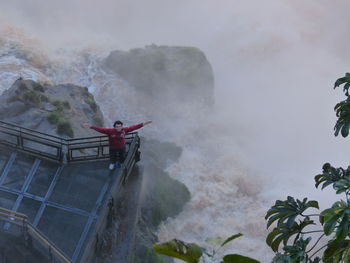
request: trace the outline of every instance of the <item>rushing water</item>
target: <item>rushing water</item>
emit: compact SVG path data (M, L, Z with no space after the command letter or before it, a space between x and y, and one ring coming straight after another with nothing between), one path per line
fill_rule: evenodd
M14 6L6 5L0 10L8 10L19 22L28 21L20 26L10 20L0 30L0 92L6 89L19 77L30 78L43 83L72 83L88 87L94 94L106 118L107 126L118 118L129 124L150 119L155 122L141 131L143 136L174 142L183 148L183 153L178 162L169 164L168 171L173 177L185 183L191 192L192 199L183 212L176 218L167 220L159 229L159 238L164 241L174 237L207 245L206 241L219 236L223 238L240 231L244 236L229 246L227 251L242 253L268 263L273 254L265 244L266 233L264 215L269 206L277 199L282 199L289 195L299 197L309 196L323 200L329 199L330 192L320 196L313 191L313 176L319 172L323 163L329 161L336 166L348 166L348 141L332 137L332 128L335 118L331 108L340 98L340 91L332 92L333 81L350 69L347 42L350 35L347 29L350 22L346 12L349 4L342 0L331 2L326 0L314 1L291 0L287 1L226 1L218 2L193 0L175 6L155 0L141 8L135 4L119 1L121 8L116 11L117 19L112 16L114 5L111 1L104 1L102 6L106 20L92 11L98 6L94 1L87 1L84 11L77 9L77 14L65 13L65 4L56 5L51 17L44 14L51 5L27 6L29 14L35 14L53 28L56 22L61 26L55 33L44 27L41 31L28 29L33 24L38 28L38 22L32 17L21 14L15 6L24 2L16 0ZM183 105L178 100L166 108L159 101L149 105L142 103L142 99L134 88L124 81L106 72L100 67L102 59L112 50L120 47L115 42L126 48L157 42L158 44L181 45L193 45L201 48L206 54L213 66L216 80L215 105L210 109L201 105ZM89 39L85 24L79 23L72 27L74 15L99 32L119 41L103 43L103 39L96 45L96 38ZM65 38L74 39L74 45L61 44ZM66 25L60 19L62 15L72 24ZM155 12L157 5L162 6L163 13ZM180 20L172 16L173 12L185 18ZM77 44L85 41L88 48ZM219 10L218 15L213 14L213 9ZM130 26L125 30L122 22ZM120 10L129 11L127 16Z

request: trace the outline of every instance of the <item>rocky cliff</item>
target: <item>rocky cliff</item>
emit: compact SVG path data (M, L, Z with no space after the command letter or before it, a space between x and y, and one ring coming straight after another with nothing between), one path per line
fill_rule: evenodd
M52 86L38 83L32 80L28 80L18 79L15 83L0 96L0 120L13 123L31 129L46 133L65 137L84 136L97 134L90 130L83 128L82 123L87 122L97 125L103 125L103 116L91 93L89 93L87 88L69 84L58 85Z
M127 82L143 95L143 99L150 102L160 99L168 101L180 101L183 103L192 103L196 101L202 104L207 104L211 105L213 102L213 93L214 81L213 72L211 66L203 52L196 48L192 47L175 47L150 45L143 48L139 48L128 51L114 51L104 60L103 65L106 70L116 74Z

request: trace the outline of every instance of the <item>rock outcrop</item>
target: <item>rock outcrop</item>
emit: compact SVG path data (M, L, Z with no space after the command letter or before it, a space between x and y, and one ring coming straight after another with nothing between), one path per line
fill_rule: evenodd
M114 51L104 60L104 68L110 72L117 74L117 76L125 80L138 91L142 93L143 97L146 102L151 103L155 100L160 99L163 101L178 101L184 103L194 103L194 101L206 105L211 105L213 101L214 78L212 69L203 52L196 48L192 47L175 47L150 45L143 48L133 49L127 52L123 51Z
M82 123L87 122L97 125L103 125L103 116L98 106L95 102L93 95L89 92L87 88L77 86L70 84L57 85L55 86L45 85L29 80L18 79L15 83L0 96L0 120L13 123L28 128L54 135L65 137L73 137L93 135L96 134L92 130L83 128Z

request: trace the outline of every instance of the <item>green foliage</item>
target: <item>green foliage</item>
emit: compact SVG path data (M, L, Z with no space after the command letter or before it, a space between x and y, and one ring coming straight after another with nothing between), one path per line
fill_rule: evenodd
M336 115L338 118L334 128L335 132L335 136L339 136L338 135L340 131L343 137L347 137L349 135L350 123L350 99L349 95L350 79L350 73L346 73L344 77L338 79L335 83L334 88L339 87L339 86L344 84L343 89L344 93L347 98L344 100L338 103L334 108L335 112L336 110Z
M29 90L23 93L23 99L28 102L34 103L35 104L39 104L41 101L39 94L38 94L35 92L31 90Z
M283 201L277 200L274 206L269 209L264 219L268 219L267 226L268 228L274 221L278 220L277 222L278 226L285 224L290 227L293 225L295 220L298 215L302 215L303 212L310 207L315 208L319 208L317 201L307 201L307 197L302 200L304 201L296 200L292 197L288 196L287 200Z
M224 255L222 263L258 263L260 262L256 260L251 258L236 254L230 254L225 256Z
M56 125L56 130L58 134L63 134L68 136L72 138L74 137L74 132L71 124L69 120L64 117L63 113L58 111L54 111L47 115L47 120L52 124Z
M323 189L329 185L333 184L334 188L334 184L341 180L341 179L350 178L350 168L349 166L346 170L340 167L341 168L335 168L328 163L327 163L322 166L323 171L322 174L315 176L315 180L316 184L315 185L317 189L319 185L323 183L321 190L322 189Z
M244 236L240 233L238 234L236 234L231 236L224 241L221 245L221 247L234 240L235 239L240 238L238 237Z
M34 82L33 82L32 86L33 84L33 89L36 91L43 92L46 90L44 88L40 83Z
M333 186L336 191L336 194L338 194L346 192L350 189L350 178L348 177L344 179L341 179L333 184L335 185Z
M34 104L37 105L38 105L43 102L48 102L49 100L50 99L46 96L42 94L39 94L34 91L30 90L28 90L23 93L22 98L25 102L29 102Z
M47 116L48 121L52 124L56 124L56 126L59 122L61 118L63 118L62 114L56 111L55 111L53 112L52 112L49 114Z
M131 257L130 263L166 263L166 262L159 254L155 253L153 249L143 245L139 248L137 250L138 254L133 254Z
M175 258L180 259L186 262L193 263L198 263L202 258L204 254L214 259L218 249L213 249L213 253L208 253L205 248L201 247L196 244L192 243L186 243L180 240L174 239L164 243L155 244L153 247L154 251L157 253L169 256ZM254 259L244 256L236 254L228 254L223 257L221 263L261 263ZM220 248L232 241L244 235L239 233L229 237L221 243Z
M273 260L273 263L296 263L300 262L309 263L319 263L321 259L317 257L313 258L316 253L314 253L310 256L311 251L315 249L320 240L325 237L329 238L327 244L322 247L324 250L322 257L323 262L330 263L350 262L350 240L346 239L350 236L350 201L349 197L350 189L350 169L336 168L327 163L323 165L323 172L315 177L315 187L318 188L321 184L323 189L332 184L336 194L345 193L346 201L341 200L334 203L331 208L326 209L319 214L305 215L304 212L309 208L318 208L318 203L315 201L308 201L305 197L302 202L289 196L286 201L277 200L275 205L267 212L266 219L268 219L267 226L269 227L273 222L277 221L277 225L269 234L266 241L273 251L277 253ZM307 227L316 223L309 217L314 216L319 219L319 223L323 226L322 230L306 231ZM306 248L312 240L311 236L305 238L305 235L319 232L321 235L308 250ZM283 242L284 253L278 253L280 244ZM291 236L295 236L294 240L290 242ZM299 218L299 223L295 222L296 218Z
M339 86L345 84L343 88L343 90L346 96L349 96L348 89L349 91L350 83L350 73L346 73L344 77L337 79L334 85L334 89Z
M327 248L324 253L322 259L324 263L334 263L341 262L350 263L350 240L344 240L339 242L334 240L333 240L328 243Z
M74 137L74 133L73 129L69 120L65 119L60 119L58 123L57 124L57 133L59 134L63 134L67 135L72 138Z
M89 97L90 98L85 98L84 100L90 107L93 111L94 112L96 112L98 108L97 104L95 103L94 99Z
M182 211L184 204L190 200L190 193L187 188L184 184L170 177L168 174L158 170L159 176L156 177L154 182L152 186L153 187L152 192L152 211L151 209L152 217L152 224L157 227L160 223L160 222L168 218L176 215Z
M71 107L68 101L55 100L55 101L52 102L52 103L56 108L57 111L63 112L65 108L66 109L70 109Z
M153 247L154 251L157 253L180 259L186 262L193 263L198 263L203 253L203 249L197 245L193 243L186 243L182 241L175 239L171 240L171 241L159 244L155 244Z
M269 233L266 239L266 243L271 247L274 252L277 252L280 244L283 240L283 244L286 246L289 240L292 236L296 235L296 240L297 240L305 227L309 225L315 225L314 221L309 219L309 217L305 217L303 221L301 221L298 223L294 222L291 226L287 224L283 224L283 223L274 228L272 232Z
M320 263L320 258L311 258L318 252L325 248L321 259L325 263L338 263L343 262L350 263L350 240L346 238L350 237L350 200L349 196L350 192L350 166L346 169L333 167L328 162L322 166L323 171L315 177L315 187L317 188L322 185L321 190L332 184L336 194L345 194L346 201L341 200L334 203L331 208L326 209L318 215L304 215L304 210L310 207L318 208L317 201L306 202L306 198L301 202L296 202L290 196L286 202L276 201L276 203L268 212L266 216L268 228L277 219L277 225L268 236L266 242L276 253L282 240L284 245L283 249L285 253L277 253L273 260L273 263L295 263L299 262L312 263ZM350 124L350 98L349 94L350 82L350 73L346 73L344 77L338 79L335 83L334 88L344 85L343 92L347 98L337 104L334 109L338 118L334 128L336 137L340 132L343 137L349 136ZM318 216L319 222L323 227L322 230L311 231L307 232L304 228L314 223L308 216ZM312 238L310 237L304 239L305 234L315 233L319 232L321 235L309 250L305 250ZM323 237L329 238L328 242L310 256L309 255ZM296 217L304 218L299 224L295 222ZM290 237L296 235L294 240L290 245Z
M335 233L336 242L342 241L349 235L350 219L349 214L350 216L350 206L349 201L345 202L346 201L338 201L333 204L331 208L324 210L321 214L320 220L323 225L324 233L328 236Z
M286 246L282 249L285 251L283 254L279 253L273 258L272 263L307 263L309 260L308 255L306 251L307 246L311 240L311 238L307 238L305 241L303 238L298 239L293 246Z

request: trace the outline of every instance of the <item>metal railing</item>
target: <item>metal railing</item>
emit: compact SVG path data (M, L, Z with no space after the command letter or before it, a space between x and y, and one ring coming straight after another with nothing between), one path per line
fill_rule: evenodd
M0 121L0 143L13 147L18 150L47 159L61 163L68 162L66 163L108 159L109 157L109 142L107 136L98 136L68 139L50 135L9 123ZM32 245L45 255L50 257L53 262L62 263L71 263L72 261L58 248L29 222L26 215L9 210L0 207L0 231L7 231L11 230L13 235L17 227L17 235L23 235L26 239L30 239ZM126 135L127 151L125 160L120 171L120 175L112 187L120 184L123 185L126 181L131 172L134 165L139 159L139 153L140 139L137 133L130 133ZM90 262L88 259L92 258L95 252L94 248L97 241L91 237L83 251L79 251L78 262ZM101 234L107 220L108 208L107 199L102 205L102 214L93 231L96 235Z
M65 144L65 139L55 136L43 133L6 122L0 121L0 143L10 146L23 151L29 152L33 154L39 155L53 160L61 160L62 156L62 149Z
M26 215L10 210L0 207L0 219L1 231L5 231L6 233L11 234L20 238L23 238L24 244L30 249L34 248L53 262L62 263L72 263L72 261L53 243L43 234L40 231L30 224ZM5 224L8 227L4 227Z
M51 135L26 128L24 128L18 125L2 121L0 121L0 143L16 148L16 149L58 162L72 162L96 160L109 158L109 148L108 137L104 135L102 136L97 136L67 139L60 137ZM134 140L139 140L137 133L130 133L126 135L126 142L129 150Z

